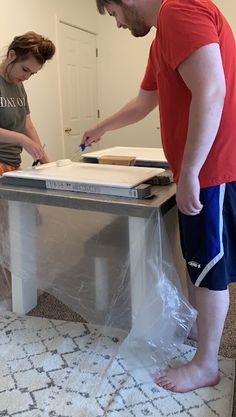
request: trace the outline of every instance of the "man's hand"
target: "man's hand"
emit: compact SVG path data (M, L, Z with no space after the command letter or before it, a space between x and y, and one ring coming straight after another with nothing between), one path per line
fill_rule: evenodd
M105 132L105 130L101 127L98 125L96 125L96 126L90 129L85 132L82 139L81 144L84 144L87 148L87 146L91 146L94 143L98 142L104 134Z
M188 215L195 215L199 214L203 206L200 201L199 197L200 193L200 189L198 177L197 175L189 173L181 173L177 186L176 200L178 208L183 214Z

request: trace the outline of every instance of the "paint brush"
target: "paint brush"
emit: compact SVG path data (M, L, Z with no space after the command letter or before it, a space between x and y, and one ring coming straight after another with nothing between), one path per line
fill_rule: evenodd
M74 156L78 154L79 151L80 153L79 160L83 159L82 158L82 152L86 149L86 145L84 144L80 144L79 147L75 152Z
M85 144L80 144L79 147L82 153L85 149L86 147L86 145Z

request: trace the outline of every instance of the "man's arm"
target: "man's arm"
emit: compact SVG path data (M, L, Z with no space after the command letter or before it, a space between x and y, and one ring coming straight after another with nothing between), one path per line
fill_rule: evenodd
M149 114L158 104L157 94L157 90L151 91L147 91L140 88L139 94L133 99L129 102L116 113L104 120L102 122L88 130L84 134L81 142L87 146L91 145L93 142L97 142L106 132L118 129L135 123L139 121Z
M177 194L176 198L178 207L184 214L193 215L198 214L201 210L202 206L199 200L199 194L200 190L198 177L201 169L214 142L219 126L223 108L226 88L224 73L219 45L214 43L202 47L195 52L179 66L178 70L183 80L191 92L192 96L189 118L189 122L186 146L184 152L180 175L177 188Z

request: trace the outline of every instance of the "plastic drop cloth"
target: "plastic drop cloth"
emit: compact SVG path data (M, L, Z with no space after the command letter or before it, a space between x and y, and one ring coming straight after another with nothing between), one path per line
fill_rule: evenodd
M106 390L108 368L112 366L113 360L117 355L124 359L130 372L135 369L143 369L147 381L153 374L167 365L175 354L176 350L186 339L196 317L196 313L181 292L160 210L154 210L148 219L115 215L102 212L80 210L18 202L10 202L0 199L1 220L0 227L0 304L9 310L12 308L12 286L14 303L13 309L18 313L23 303L32 297L37 288L39 297L42 291L52 295L81 316L81 320L95 326L96 330L93 340L93 348L82 365L83 371L89 371L91 363L101 354L106 354L105 338L112 335L113 339L118 335L118 341L109 352L110 358L106 366L102 365L96 377L83 382L83 386L95 394ZM74 378L78 377L76 367L73 372ZM63 320L59 313L55 318ZM48 306L44 307L47 315Z

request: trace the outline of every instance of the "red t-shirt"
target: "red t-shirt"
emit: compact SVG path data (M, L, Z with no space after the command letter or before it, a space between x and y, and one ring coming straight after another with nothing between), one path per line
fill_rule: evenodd
M226 94L222 116L218 132L209 154L200 172L200 187L206 187L236 180L236 53L235 40L228 23L216 6L210 0L164 0L159 11L156 37L152 43L145 75L141 85L143 90L158 90L159 108L163 148L176 182L178 181L187 134L191 94L178 72L177 67L198 48L211 43L218 43L220 47L226 82Z

